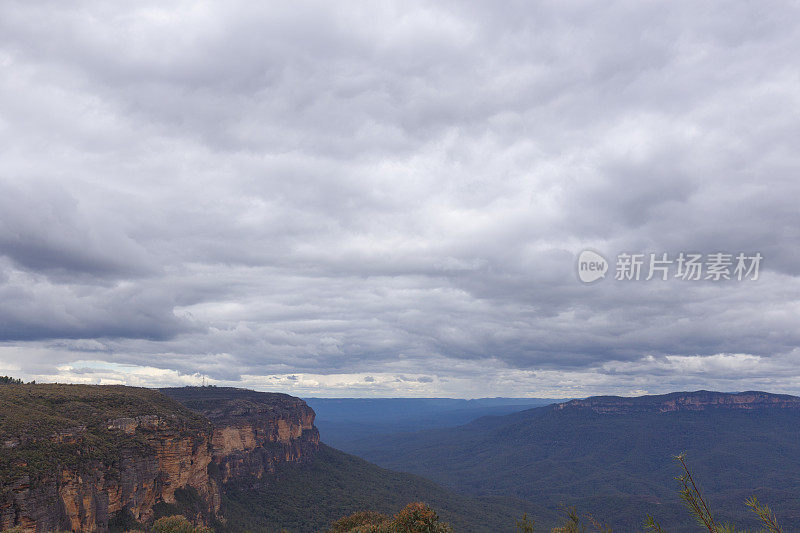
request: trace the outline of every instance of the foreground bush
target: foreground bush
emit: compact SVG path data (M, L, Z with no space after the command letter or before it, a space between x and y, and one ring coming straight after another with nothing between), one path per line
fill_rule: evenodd
M339 520L334 523L328 533L452 533L452 529L446 522L440 522L437 513L424 503L418 502L410 504L394 516L390 518L380 513L368 511L355 513Z
M328 533L347 533L359 531L359 528L366 530L371 527L376 527L388 521L389 517L385 514L373 511L361 511L340 519L335 522Z
M213 533L212 529L201 526L194 526L189 520L182 516L175 516L162 517L154 522L152 529L152 533Z

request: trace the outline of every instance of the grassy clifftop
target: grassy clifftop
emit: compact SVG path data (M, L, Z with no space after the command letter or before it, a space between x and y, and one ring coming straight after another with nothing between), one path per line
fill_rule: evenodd
M239 388L210 386L212 387L179 387L159 389L162 393L194 411L200 413L218 427L241 424L247 421L252 422L259 419L308 417L309 421L313 424L314 412L302 399L281 393L262 392Z
M121 386L46 384L1 384L0 389L0 463L0 484L7 484L22 475L36 476L49 473L57 465L76 466L94 460L113 462L116 458L115 452L122 447L135 449L148 446L140 437L139 432L129 434L109 429L109 421L140 417L144 415L157 417L172 429L182 434L199 435L210 432L210 422L157 391L150 389Z

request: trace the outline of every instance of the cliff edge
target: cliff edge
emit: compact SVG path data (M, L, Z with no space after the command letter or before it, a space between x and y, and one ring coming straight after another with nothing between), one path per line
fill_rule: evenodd
M209 420L214 428L212 437L213 467L218 473L217 478L223 483L250 477L260 478L266 474L274 472L275 465L280 462L305 462L311 459L319 448L319 433L314 425L315 413L303 400L285 394L260 392L250 390L224 387L185 387L160 389L163 393Z
M272 472L279 461L298 462L309 460L318 450L319 436L313 424L314 412L301 400L285 395L213 387L157 390L131 387L47 384L0 385L0 530L18 526L31 533L58 530L83 531L107 531L114 518L123 514L143 523L153 519L159 504L175 504L179 490L191 491L197 495L196 523L224 519L220 511L221 493L226 483L243 477L261 477Z

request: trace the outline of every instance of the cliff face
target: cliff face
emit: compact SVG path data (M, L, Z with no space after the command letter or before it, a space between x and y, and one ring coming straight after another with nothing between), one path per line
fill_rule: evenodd
M125 510L137 520L146 521L152 518L154 505L159 502L174 503L176 489L192 487L206 503L206 515L218 513L220 500L217 482L208 475L208 466L212 459L211 430L190 430L178 420L147 415L139 417L108 420L106 429L108 438L120 442L118 447L109 447L104 457L91 457L97 434L83 429L73 432L60 432L47 439L26 439L23 445L31 458L40 455L36 460L50 462L47 468L20 460L13 466L22 474L10 483L3 483L0 501L0 525L4 529L20 525L26 531L52 531L56 530L89 531L105 530L114 514ZM60 459L64 454L74 454L74 461ZM80 460L83 454L90 455L86 460ZM52 453L53 457L40 457Z
M209 419L214 427L212 443L214 468L221 483L250 478L259 478L273 471L277 462L305 462L313 457L319 446L319 434L314 424L315 412L300 399L283 394L258 392L231 388L188 388L162 389L164 393Z
M674 393L663 395L636 397L601 396L578 400L574 400L557 405L557 409L588 409L601 414L619 414L645 412L701 411L712 409L745 410L774 409L800 409L800 397L753 391L738 393L724 393L705 391Z
M221 491L224 483L248 476L259 478L272 471L278 461L304 461L310 459L318 448L318 433L313 425L314 412L298 399L283 395L266 395L245 401L235 398L237 389L227 389L228 397L216 396L207 418L199 408L194 413L154 391L139 394L158 395L160 404L132 401L124 388L117 388L108 403L115 408L95 404L74 389L67 403L71 418L85 423L48 432L58 425L41 413L43 430L32 425L20 428L1 427L0 442L4 448L0 462L0 530L20 525L25 531L40 532L59 530L84 531L105 531L116 513L124 512L141 522L151 520L157 503L175 504L178 489L192 489L199 497L201 510L193 518L198 522L214 517L225 519L220 513ZM171 390L186 401L203 393L203 388ZM98 424L96 418L104 413L136 415L109 418ZM126 401L132 404L120 411L116 406ZM52 404L52 395L48 395L44 404Z

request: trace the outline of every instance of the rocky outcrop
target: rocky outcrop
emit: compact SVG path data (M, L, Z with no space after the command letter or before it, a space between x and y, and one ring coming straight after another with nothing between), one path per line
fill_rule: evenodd
M304 462L312 459L319 446L319 434L314 424L315 412L300 399L283 394L258 392L231 388L186 388L162 390L166 394L209 419L214 427L212 443L214 468L221 483L249 478L259 478L274 471L276 464L282 462Z
M738 393L725 393L706 391L683 392L661 395L634 397L600 396L579 400L574 400L556 405L557 409L586 409L603 414L622 414L642 412L702 411L712 409L743 410L782 409L800 409L800 397L753 391Z
M107 425L112 439L125 435L135 437L139 445L133 448L127 440L106 460L91 459L73 464L64 464L52 472L33 471L25 473L9 486L5 486L0 504L0 524L4 529L20 525L25 531L104 531L115 513L126 511L136 520L146 521L152 518L154 505L159 502L174 503L176 489L194 488L206 504L206 514L213 515L219 511L220 499L217 481L208 475L208 466L212 460L211 431L189 433L174 420L166 420L151 415L141 417L108 421ZM84 429L77 431L64 431L53 435L49 443L26 443L45 451L49 444L72 445L65 449L58 445L55 449L80 454L93 444Z
M109 522L116 513L125 512L141 523L151 520L156 503L175 503L178 489L194 491L200 500L200 512L191 518L202 522L214 517L224 520L220 510L221 494L225 483L269 475L280 461L299 462L310 460L319 448L319 436L314 424L314 412L301 400L289 396L231 389L188 388L164 390L177 401L172 403L181 415L166 415L162 406L159 414L147 413L111 418L87 430L87 424L79 424L55 431L44 437L27 432L18 436L2 435L3 453L14 454L12 467L4 471L14 473L13 478L0 474L0 530L18 526L25 531L38 532L65 530L86 532L108 530ZM43 464L55 465L52 469L32 464L29 458L41 458L52 449L57 457L44 457ZM178 402L182 403L203 418L184 410Z

